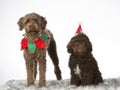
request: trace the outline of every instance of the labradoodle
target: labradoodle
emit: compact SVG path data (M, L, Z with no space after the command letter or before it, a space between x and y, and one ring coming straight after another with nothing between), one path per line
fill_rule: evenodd
M37 68L37 62L39 65L39 84L37 85L41 86L39 87L46 86L46 79L45 75L46 71L46 52L47 50L50 57L51 58L54 65L54 71L56 75L57 80L61 80L62 79L61 75L61 71L59 67L59 60L57 54L56 47L56 43L51 32L47 29L46 28L47 21L46 20L44 17L39 15L35 13L29 13L31 14L27 14L19 19L18 23L19 27L19 30L21 30L25 29L25 32L24 37L21 42L21 49L24 50L24 57L26 64L27 78L27 82L28 86L31 85L33 85L35 80L36 80Z
M93 56L91 52L92 52L92 47L91 42L90 42L88 37L83 33L79 33L79 34L73 37L72 38L69 43L68 42L67 49L68 53L70 53L69 65L71 72L71 81L70 81L72 85L77 85L75 86L84 85L92 85L90 84L96 85L103 82L102 75L101 77L101 72L99 70L97 62Z

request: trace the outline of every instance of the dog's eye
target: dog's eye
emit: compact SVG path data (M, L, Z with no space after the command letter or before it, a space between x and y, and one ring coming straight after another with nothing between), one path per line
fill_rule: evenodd
M29 20L26 20L25 24L26 24L31 20L27 19Z
M32 19L36 22L37 22L37 19Z

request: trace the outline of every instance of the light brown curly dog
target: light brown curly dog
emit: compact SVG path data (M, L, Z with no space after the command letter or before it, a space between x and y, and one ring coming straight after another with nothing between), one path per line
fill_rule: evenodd
M56 49L56 43L51 32L50 31L46 29L46 26L47 22L44 17L39 15L35 13L29 13L31 14L26 14L26 15L20 18L18 22L19 28L21 30L25 29L25 36L21 43L21 49L25 50L24 51L24 58L26 63L27 77L27 84L29 85L33 85L35 80L36 80L37 68L37 62L39 65L39 87L46 86L46 79L45 75L46 69L46 52L48 49L48 53L50 57L51 58L54 65L54 71L56 75L57 79L58 80L62 79L61 74L61 72L59 66L59 62Z
M79 34L73 37L72 37L67 46L67 49L70 54L69 65L71 72L71 84L79 86L80 85L92 85L90 84L96 85L103 82L103 79L97 63L97 62L92 53L92 45L88 37L88 36L83 33L79 33Z

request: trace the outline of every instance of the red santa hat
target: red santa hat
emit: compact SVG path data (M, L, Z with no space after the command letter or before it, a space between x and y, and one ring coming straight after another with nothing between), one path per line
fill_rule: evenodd
M82 33L82 28L80 23L77 29L76 34Z

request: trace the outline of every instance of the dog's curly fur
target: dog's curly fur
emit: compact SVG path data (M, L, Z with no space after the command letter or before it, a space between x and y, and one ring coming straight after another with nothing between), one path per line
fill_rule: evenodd
M35 13L29 13L22 17L18 20L19 29L21 30L25 29L25 34L28 41L33 42L38 38L39 38L40 33L44 32L44 33L50 37L50 38L47 42L48 46L49 45L47 50L45 49L43 49L37 48L34 54L34 56L31 56L31 54L27 48L24 51L24 56L26 64L27 76L27 84L29 85L33 85L35 80L36 80L37 68L37 63L39 63L39 85L40 87L45 86L46 86L45 71L46 73L46 52L48 49L48 53L50 57L51 58L54 65L54 71L56 75L57 80L58 80L62 79L61 75L61 71L59 67L59 60L57 54L56 47L56 43L51 32L48 30L46 28L47 21L46 20L44 17L39 15Z
M81 85L92 85L90 84L96 85L103 82L102 75L101 77L101 72L99 70L97 62L93 56L91 52L92 52L92 47L91 42L90 42L88 37L83 33L79 33L79 34L73 37L72 38L68 44L67 47L67 51L71 54L70 57L69 61L69 65L71 72L71 84L74 85L78 86Z

